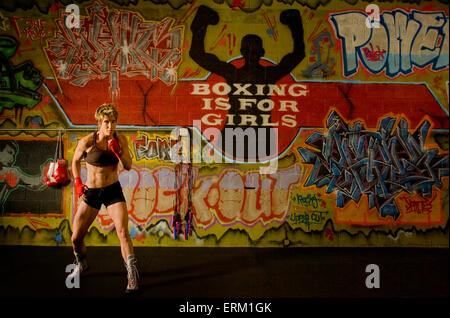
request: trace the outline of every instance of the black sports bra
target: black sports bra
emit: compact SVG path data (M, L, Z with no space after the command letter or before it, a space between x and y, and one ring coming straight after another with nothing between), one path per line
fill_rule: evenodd
M96 146L96 142L97 132L93 132L93 145L91 149L88 153L84 152L84 155L85 161L91 165L96 166L100 166L100 167L112 165L117 164L119 161L115 154L114 154L112 150L105 150L101 149ZM114 134L114 137L116 137L116 134Z

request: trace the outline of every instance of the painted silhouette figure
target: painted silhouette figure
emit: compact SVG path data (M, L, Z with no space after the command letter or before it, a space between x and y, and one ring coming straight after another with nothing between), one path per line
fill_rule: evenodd
M259 36L252 34L245 35L242 39L240 51L244 59L244 64L240 69L231 64L220 60L214 55L205 51L204 41L208 26L217 24L219 20L217 12L210 8L202 5L198 9L195 17L191 25L191 30L193 35L190 56L200 66L209 71L225 78L229 86L233 88L233 84L238 84L242 86L246 84L275 84L282 78L291 72L305 57L305 47L303 37L303 28L301 16L298 10L291 9L283 11L280 15L280 21L290 28L293 39L293 51L283 57L278 65L268 66L262 66L259 61L265 54L262 40ZM230 107L228 114L238 115L233 117L235 122L231 123L227 122L224 128L235 128L239 127L245 130L250 127L257 128L263 127L263 115L265 115L265 121L271 123L270 111L266 112L261 111L255 107L241 107L244 96L240 94L233 94L233 90L228 94ZM255 106L260 100L271 98L265 95L258 94L256 85L250 85L245 89L253 95L246 97L256 100ZM264 137L267 142L273 142L274 134L271 128L266 127L263 136L258 133L258 138ZM258 141L247 138L244 147L246 151L253 142L258 145ZM222 131L222 149L225 149L226 139L226 132ZM244 159L254 159L245 151ZM268 143L266 143L266 152L270 151Z

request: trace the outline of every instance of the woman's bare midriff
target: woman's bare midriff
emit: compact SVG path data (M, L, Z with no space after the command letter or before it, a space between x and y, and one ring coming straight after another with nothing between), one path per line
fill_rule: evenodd
M103 167L95 166L86 163L87 173L86 187L91 188L100 188L108 186L118 181L117 168L118 164Z

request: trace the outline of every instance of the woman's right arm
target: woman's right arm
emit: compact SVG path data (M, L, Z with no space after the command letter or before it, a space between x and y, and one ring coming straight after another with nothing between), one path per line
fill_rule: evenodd
M84 136L78 143L75 150L74 156L72 162L72 172L74 180L81 177L81 161L84 153L87 149L88 140L89 136Z

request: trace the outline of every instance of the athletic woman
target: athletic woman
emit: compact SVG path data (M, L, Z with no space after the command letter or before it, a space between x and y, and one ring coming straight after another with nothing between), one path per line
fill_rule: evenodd
M118 177L118 171L119 163L125 170L130 170L132 163L132 159L128 149L128 143L126 137L115 132L118 118L118 113L113 104L103 104L96 109L95 118L98 124L98 130L82 138L76 148L72 164L72 171L75 182L76 195L82 199L73 220L73 233L71 238L75 257L75 270L69 275L79 275L88 269L86 258L87 249L84 243L84 238L90 226L95 219L102 205L105 205L107 211L115 225L116 232L120 241L121 252L127 271L128 284L126 289L127 293L138 290L138 274L133 246L128 229L128 215L126 203ZM84 185L81 179L81 161L83 157L86 163L87 177Z

